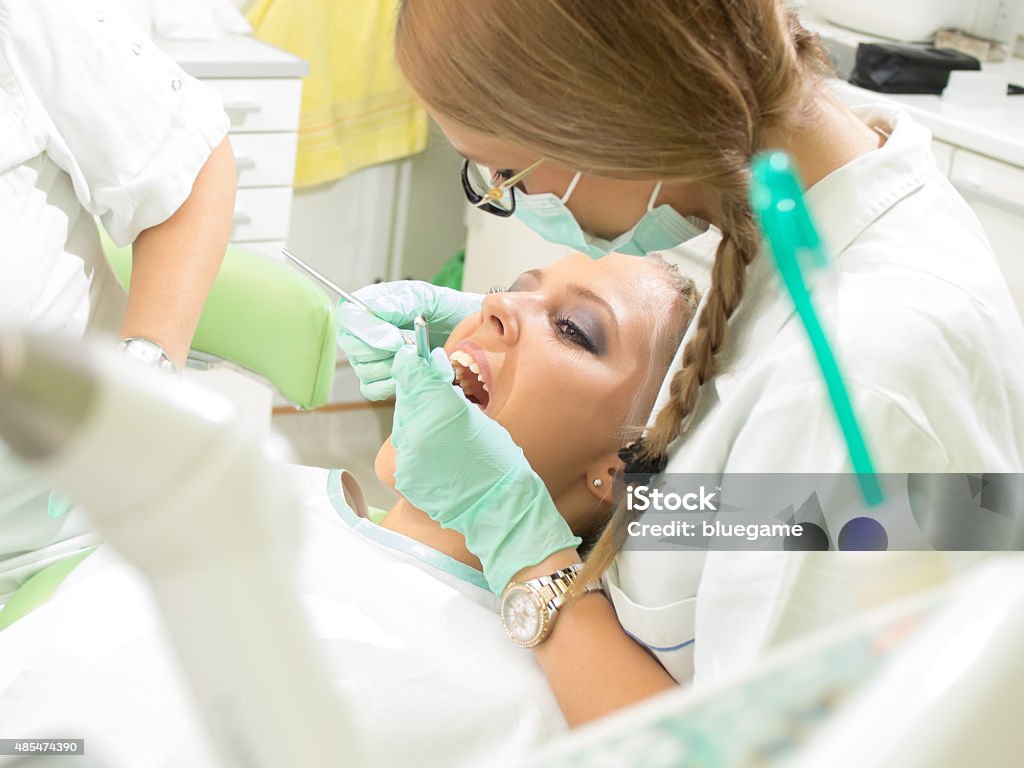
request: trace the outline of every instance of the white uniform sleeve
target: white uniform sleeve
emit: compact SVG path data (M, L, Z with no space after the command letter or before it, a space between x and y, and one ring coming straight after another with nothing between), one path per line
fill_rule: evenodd
M155 47L151 40L105 0L0 0L0 67L24 102L29 130L44 133L46 153L71 177L77 198L86 210L101 217L110 236L120 245L131 243L140 232L169 218L190 194L194 181L213 149L224 139L229 123L218 94L184 73L179 66Z

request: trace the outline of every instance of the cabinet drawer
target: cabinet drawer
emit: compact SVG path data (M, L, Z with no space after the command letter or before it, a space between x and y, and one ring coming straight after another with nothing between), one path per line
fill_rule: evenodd
M237 133L230 136L231 145L234 151L238 175L238 187L292 186L294 179L297 145L297 133Z
M239 79L215 79L203 79L203 82L218 91L222 96L225 110L231 119L231 132L295 131L298 125L301 96L302 80L293 78Z
M958 148L953 155L951 180L969 202L980 201L1024 218L1024 193L1024 169Z
M971 207L985 230L1019 313L1024 319L1024 250L1020 247L1024 240L1024 205L1022 201L1024 186L1024 168L1007 164L957 148L953 156L951 180Z
M953 145L934 139L931 143L931 148L938 167L943 175L949 177L951 170L952 158L954 149Z
M287 240L291 210L292 187L269 187L262 188L238 189L234 214L234 225L230 239L237 242L267 240Z

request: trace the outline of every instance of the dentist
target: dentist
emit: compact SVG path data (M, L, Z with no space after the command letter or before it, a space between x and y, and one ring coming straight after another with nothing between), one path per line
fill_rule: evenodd
M229 122L218 95L188 76L106 0L0 0L0 325L77 338L94 331L119 334L125 353L168 369L183 365L205 299L221 263L230 231L235 189L235 165L226 134ZM30 479L0 444L0 606L31 575L51 562L84 550L97 542L76 509L66 514L62 502ZM103 256L94 215L118 245L133 244L133 270L127 302Z
M835 282L815 299L834 323L834 342L879 472L1020 472L1024 466L1024 331L985 235L969 208L935 167L928 130L887 106L847 110L825 84L826 60L814 37L776 0L638 0L495 2L484 0L404 0L397 25L397 58L408 79L455 148L467 158L462 182L470 202L498 216L515 215L545 237L597 257L612 250L637 255L678 245L712 225L720 235L709 287L678 352L641 441L624 457L634 471L709 472L850 472L845 445L801 324L776 284L748 203L751 157L765 148L783 149L793 157L808 191L806 199L832 255ZM682 682L703 682L743 669L774 643L831 622L857 605L856 553L676 553L620 551L632 516L620 506L581 572L576 545L535 475L502 429L450 387L451 369L441 354L426 364L402 348L398 334L342 304L340 340L371 398L396 393L397 489L441 524L464 533L493 590L504 593L503 618L512 641L532 647L570 723L585 722ZM366 288L358 295L385 318L405 327L421 311L439 332L480 307L479 298L415 283L393 283ZM941 578L948 565L942 553L887 553L876 567L919 574L918 584ZM551 583L555 593L603 576L606 594L534 599ZM457 442L473 446L474 461L459 465L442 446ZM485 316L498 336L514 331ZM610 493L612 477L594 478Z

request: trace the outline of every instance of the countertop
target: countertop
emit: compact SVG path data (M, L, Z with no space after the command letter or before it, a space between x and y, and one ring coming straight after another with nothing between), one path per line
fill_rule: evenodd
M310 70L308 62L268 44L245 35L232 35L217 40L205 41L172 40L154 37L154 41L159 48L176 60L188 74L198 78L298 78L306 76Z
M945 103L941 96L884 94L854 86L844 81L835 81L834 86L845 102L852 105L883 102L899 104L917 120L932 131L934 138L1000 161L1024 167L1024 95L1008 96L1005 107L994 109L969 109ZM841 73L853 66L853 52L859 42L880 40L860 33L844 29L810 16L802 16L805 25L820 35L823 43L836 60ZM982 71L1004 77L1011 83L1024 85L1024 59L1010 57L1005 62L983 63Z

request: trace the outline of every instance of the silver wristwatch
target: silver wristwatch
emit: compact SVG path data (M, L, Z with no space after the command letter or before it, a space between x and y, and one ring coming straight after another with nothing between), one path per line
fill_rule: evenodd
M511 640L518 645L529 648L540 644L550 635L557 612L564 603L569 588L576 579L583 565L578 563L559 571L524 582L511 582L504 589L500 604L500 614L503 627ZM598 583L586 584L586 592L602 589Z
M131 337L120 341L119 350L128 356L138 360L145 364L174 373L178 370L160 345L148 339L141 337Z

